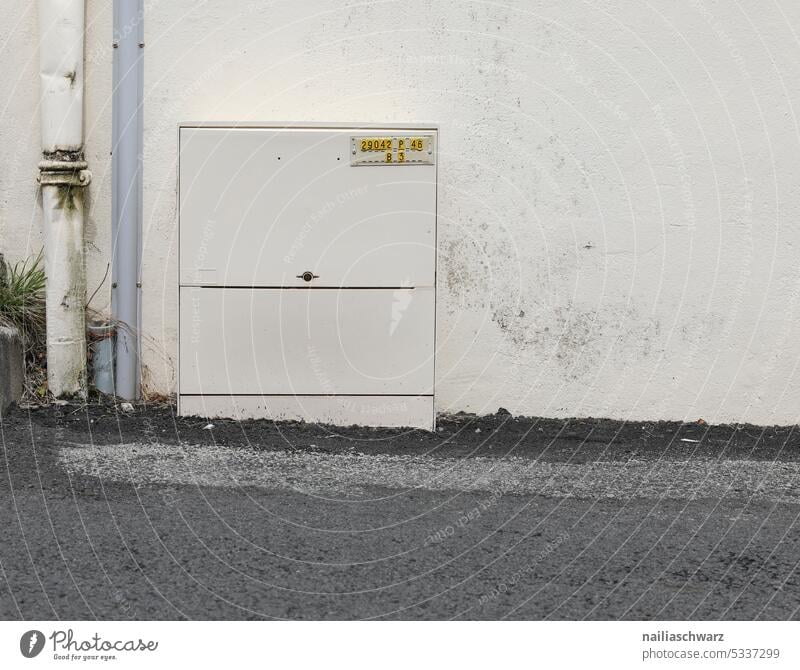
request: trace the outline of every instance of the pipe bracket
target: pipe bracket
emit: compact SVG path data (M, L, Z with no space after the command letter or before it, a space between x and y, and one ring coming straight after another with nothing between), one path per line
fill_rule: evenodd
M38 166L40 171L37 181L42 185L64 185L82 187L88 186L91 181L92 175L88 169L88 163L84 161L70 161L42 160Z

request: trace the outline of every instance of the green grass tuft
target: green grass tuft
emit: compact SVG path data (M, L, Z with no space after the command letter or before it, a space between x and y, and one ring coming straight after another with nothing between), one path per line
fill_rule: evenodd
M30 353L39 349L44 345L46 324L45 297L45 272L43 268L43 257L41 251L37 257L16 263L13 267L9 267L0 259L0 324L16 327L22 336L25 349Z

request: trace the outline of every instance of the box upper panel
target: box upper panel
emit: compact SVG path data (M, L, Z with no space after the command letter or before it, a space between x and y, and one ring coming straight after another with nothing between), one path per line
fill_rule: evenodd
M428 130L224 128L204 127L180 129L180 284L190 286L244 286L379 287L434 286L435 281L436 169L434 152L430 163L403 164L399 163L352 164L353 137L433 138L420 146L435 147L435 131ZM312 275L310 282L303 278L304 272ZM396 160L398 141L393 144Z

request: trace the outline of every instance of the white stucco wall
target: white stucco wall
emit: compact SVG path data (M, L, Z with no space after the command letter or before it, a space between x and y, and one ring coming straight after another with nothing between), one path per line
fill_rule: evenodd
M793 0L726 2L699 0L659 3L564 0L498 3L419 0L347 3L330 0L259 2L251 0L148 0L146 9L143 324L147 386L157 391L174 391L176 342L176 125L180 120L429 121L440 123L438 410L492 412L500 406L527 415L795 423L800 419L800 335L798 306L800 227L799 138L795 107L800 100L800 5ZM35 12L1 2L0 44L12 57L14 97L2 115L2 147L12 147L19 166L2 179L2 244L16 251L39 244L34 178L37 157L36 68L27 61L35 34ZM100 57L87 68L87 149L95 176L90 238L91 286L103 275L108 236L109 10L90 0L92 23L87 49Z
M39 34L37 3L2 1L0 5L0 80L3 88L0 94L0 211L0 251L11 263L38 254L42 247L42 221L41 200L36 179L41 157L39 94ZM89 295L98 290L89 307L101 313L108 312L110 301L110 275L102 282L110 259L111 173L110 165L111 135L112 46L111 40L112 22L111 4L100 0L88 0L86 5L85 92L85 154L94 178L88 193L85 237Z

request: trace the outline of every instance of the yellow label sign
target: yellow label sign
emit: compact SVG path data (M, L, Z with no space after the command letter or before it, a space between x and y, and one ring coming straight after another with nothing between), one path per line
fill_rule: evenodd
M360 150L363 152L391 151L393 142L392 138L379 138L362 138Z
M352 150L351 165L390 164L417 164L430 165L434 164L434 158L433 135L421 135L419 136L366 136L352 137Z

